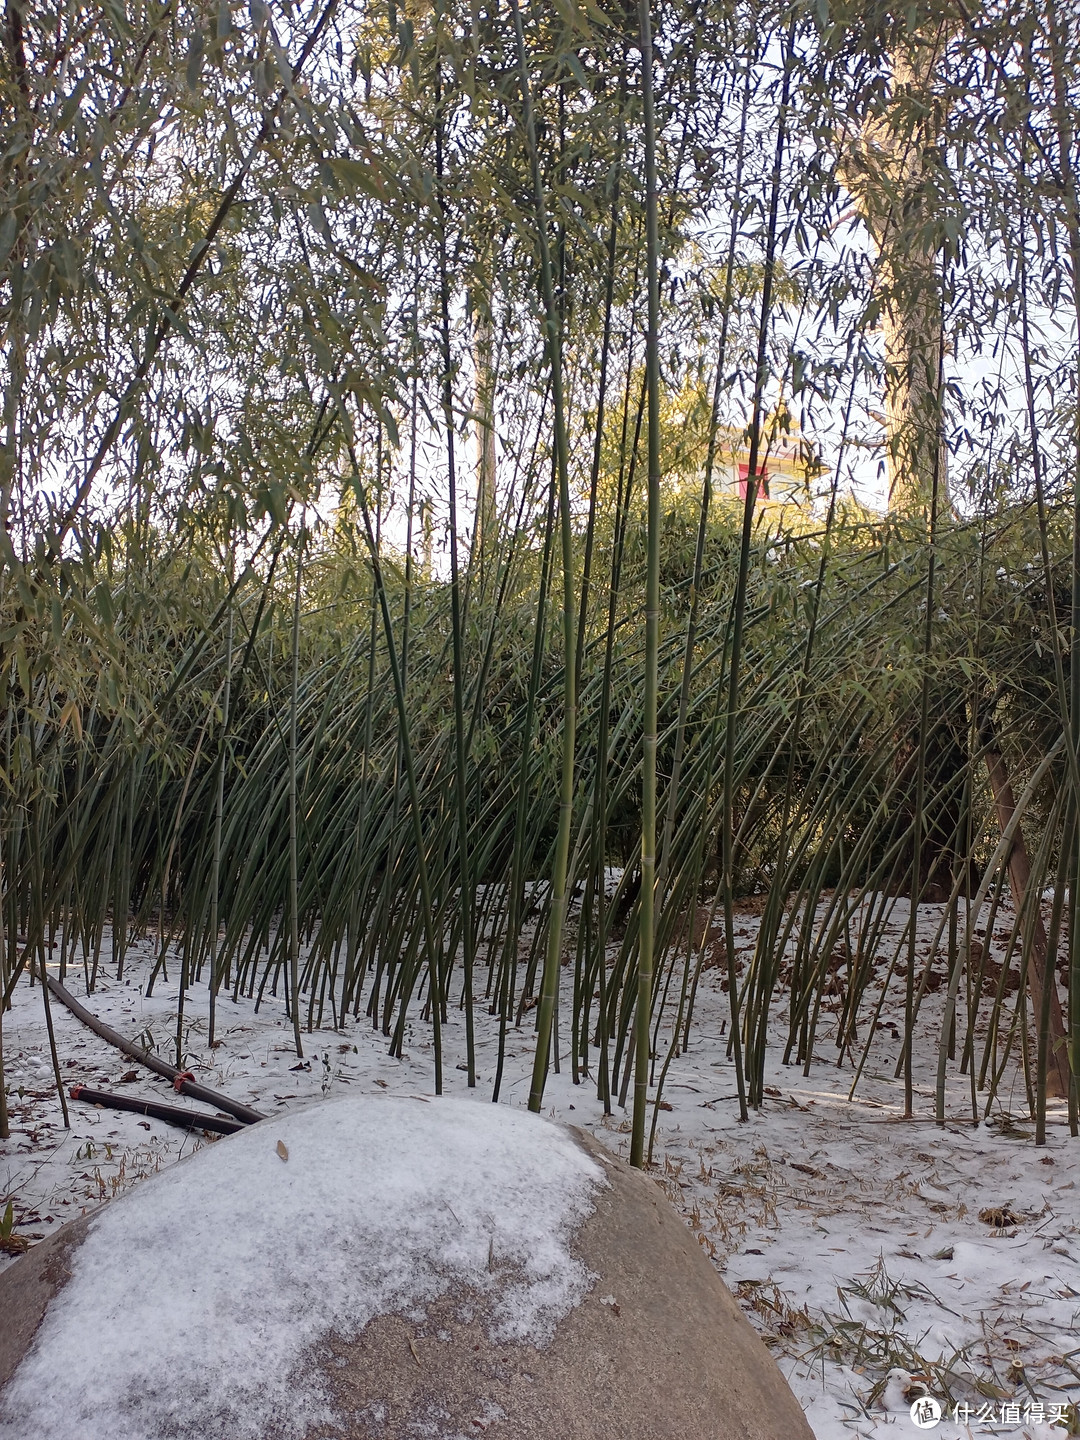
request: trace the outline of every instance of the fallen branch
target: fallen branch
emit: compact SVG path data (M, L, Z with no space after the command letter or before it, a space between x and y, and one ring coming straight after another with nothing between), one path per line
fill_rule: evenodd
M247 1128L245 1122L219 1115L210 1115L151 1100L97 1090L77 1083L69 1092L70 1098L85 1104L98 1105L139 1114L193 1130L206 1130L225 1135Z
M101 1038L138 1063L171 1082L178 1093L224 1111L246 1125L255 1123L266 1118L262 1113L194 1081L189 1072L184 1072L127 1039L95 1016L73 996L61 982L45 973L44 979L53 995L77 1018Z

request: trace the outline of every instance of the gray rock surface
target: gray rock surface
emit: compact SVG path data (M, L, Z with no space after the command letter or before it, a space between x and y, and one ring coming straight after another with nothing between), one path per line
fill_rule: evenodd
M331 1339L309 1358L326 1373L342 1424L309 1430L306 1440L449 1440L483 1435L507 1440L813 1440L809 1426L775 1363L692 1236L654 1182L612 1157L590 1138L576 1132L576 1139L603 1168L609 1184L597 1191L595 1211L579 1228L572 1248L596 1278L583 1302L562 1318L546 1347L491 1341L485 1298L456 1290L426 1306L422 1316L380 1315L353 1340ZM0 1394L16 1371L46 1311L72 1271L91 1216L69 1224L0 1275ZM181 1418L169 1430L170 1440L189 1440ZM109 1436L78 1436L72 1440L109 1440Z

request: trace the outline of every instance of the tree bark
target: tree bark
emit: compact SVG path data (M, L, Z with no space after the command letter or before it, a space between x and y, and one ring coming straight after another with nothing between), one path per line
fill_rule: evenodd
M840 170L878 249L877 287L885 344L886 467L889 511L911 516L929 513L935 470L943 484L945 471L941 416L942 321L940 271L941 231L936 193L941 166L940 141L944 126L944 106L935 93L935 79L948 34L944 22L899 36L891 48L891 94L885 106L865 119L858 139L842 156Z
M490 561L497 548L497 516L496 467L494 331L491 309L491 288L489 283L486 294L479 285L471 294L473 357L475 373L474 424L477 464L476 508L472 549L472 567L480 594L484 593L489 578Z

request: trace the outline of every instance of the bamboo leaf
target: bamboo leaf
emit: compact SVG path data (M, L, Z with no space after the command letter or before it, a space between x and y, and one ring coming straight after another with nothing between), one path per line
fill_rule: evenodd
M382 194L383 188L377 170L370 164L341 156L331 156L326 160L329 168L345 193L363 193L378 199Z

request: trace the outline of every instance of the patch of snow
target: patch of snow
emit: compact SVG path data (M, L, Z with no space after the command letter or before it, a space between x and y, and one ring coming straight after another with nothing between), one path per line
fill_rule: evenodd
M583 1299L592 1278L568 1247L604 1179L601 1169L564 1130L524 1111L451 1099L368 1096L321 1103L255 1125L135 1189L95 1216L72 1269L5 1397L0 1423L2 1440L140 1440L172 1433L180 1416L187 1431L222 1440L260 1440L270 1429L287 1439L335 1421L328 1387L319 1367L320 1350L331 1334L350 1339L375 1316L413 1311L447 1292L472 1291L487 1299L491 1338L545 1344L559 1320Z

